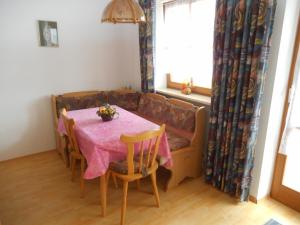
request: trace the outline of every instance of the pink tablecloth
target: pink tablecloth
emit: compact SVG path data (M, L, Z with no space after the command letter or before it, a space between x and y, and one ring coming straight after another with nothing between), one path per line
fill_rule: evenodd
M103 122L96 112L99 108L94 108L70 111L67 113L68 117L74 119L76 125L75 132L81 152L86 158L88 166L85 172L84 179L92 179L104 174L108 168L110 162L117 160L125 159L127 154L127 146L120 141L121 134L135 134L149 130L158 129L159 126L145 119L123 109L119 107L114 106L119 114L119 118L113 120L108 122ZM172 166L172 160L170 150L167 139L166 134L163 134L158 154L161 159L161 164L167 167ZM62 119L60 118L58 122L58 131L62 134L66 133Z

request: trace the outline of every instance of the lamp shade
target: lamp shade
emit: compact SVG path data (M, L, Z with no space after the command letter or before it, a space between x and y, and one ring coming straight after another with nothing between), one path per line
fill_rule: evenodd
M111 0L104 10L102 16L102 22L115 23L139 23L144 22L146 21L144 12L143 11L139 4L134 0Z

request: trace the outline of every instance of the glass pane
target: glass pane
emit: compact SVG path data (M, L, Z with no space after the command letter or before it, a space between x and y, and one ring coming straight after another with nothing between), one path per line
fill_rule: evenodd
M295 86L296 87L294 97L291 103L290 110L289 121L286 129L285 142L285 152L287 156L287 159L285 168L283 181L283 185L288 187L299 192L300 192L300 174L299 176L300 168L300 124L300 87L299 76Z
M164 24L163 35L158 37L163 38L163 49L159 51L161 61L158 65L164 73L171 73L173 81L178 82L188 81L192 77L194 85L204 87L210 88L211 84L213 63L213 35L215 7L215 1L207 0L200 1L184 1L165 5Z
M214 25L215 5L215 1L208 0L210 1L197 1L192 4L191 11L193 32L192 39L193 46L191 54L191 58L193 66L192 74L194 85L204 87L211 88L212 77L213 69L213 45Z
M287 158L284 175L283 181L283 185L288 187L299 192L300 192L300 177L299 173L300 169L300 152L299 147L300 133L300 129L295 128L290 131L288 136L287 147L288 151Z
M189 76L190 72L189 69L191 67L188 55L190 50L189 46L191 42L190 39L190 27L189 6L190 5L186 3L182 4L173 4L165 8L165 44L165 60L167 71L171 73L174 81L174 79L180 82L184 79Z

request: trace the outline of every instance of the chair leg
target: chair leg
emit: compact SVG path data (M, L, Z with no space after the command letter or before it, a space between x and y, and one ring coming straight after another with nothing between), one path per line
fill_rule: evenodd
M81 198L85 197L84 196L84 177L83 179L85 168L85 159L82 158L81 161L81 167L80 182Z
M122 205L121 218L121 225L124 225L125 223L126 208L127 200L128 185L128 181L123 181L123 201Z
M76 164L76 159L71 155L70 159L71 157L71 173L72 173L71 177L71 181L74 181L75 176Z
M115 175L111 176L113 177L113 181L116 189L118 188L118 185L117 180Z
M141 191L139 190L141 190L140 179L138 179L137 181L136 179L137 185L137 190Z
M151 175L151 177L153 189L154 192L157 205L157 207L160 207L160 202L159 195L157 187L156 178L156 172L153 172Z
M63 156L66 166L66 168L69 168L70 166L70 162L69 158L70 160L68 146L66 146L63 151L64 156Z
M108 190L109 182L111 174L111 171L107 171L106 176L106 190Z
M106 175L105 174L101 176L100 177L100 195L102 210L102 216L104 217L106 215L107 195L107 191L106 187L107 183L106 179Z

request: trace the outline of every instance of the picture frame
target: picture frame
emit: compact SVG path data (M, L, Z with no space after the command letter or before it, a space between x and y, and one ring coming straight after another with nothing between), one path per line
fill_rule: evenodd
M41 47L59 47L58 37L57 22L53 21L50 21L38 20L39 38L39 43Z

